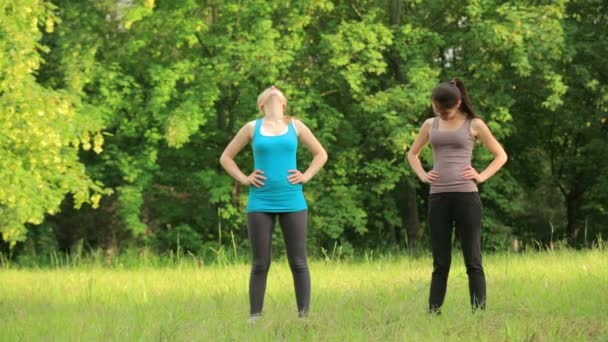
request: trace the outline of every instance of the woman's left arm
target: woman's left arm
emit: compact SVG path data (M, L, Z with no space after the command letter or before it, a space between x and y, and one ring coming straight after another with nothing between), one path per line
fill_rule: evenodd
M303 173L297 170L289 170L290 175L288 179L291 184L305 183L312 179L325 164L328 158L327 153L321 144L307 126L299 120L295 120L294 124L295 124L299 139L313 154L313 159L307 170Z
M507 155L503 147L495 138L486 124L480 119L474 119L471 127L475 135L488 149L494 156L493 161L489 164L485 170L479 173L471 166L464 169L462 175L465 179L473 179L478 183L484 182L493 176L498 171L501 169L508 159Z

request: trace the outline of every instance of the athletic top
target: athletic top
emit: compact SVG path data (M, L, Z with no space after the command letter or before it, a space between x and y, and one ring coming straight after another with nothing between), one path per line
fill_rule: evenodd
M461 174L464 168L471 165L472 152L475 138L470 134L470 130L472 119L467 118L460 128L452 131L442 131L438 130L439 118L436 117L433 121L432 127L430 131L430 141L432 148L433 164L433 168L439 175L437 180L430 185L430 193L449 192L474 192L479 191L474 180L466 180L462 178Z
M302 184L291 184L288 180L289 170L297 170L297 155L298 139L293 120L288 125L287 133L269 136L260 134L262 119L256 119L252 145L254 160L254 168L263 171L266 178L262 187L250 186L246 212L293 212L307 209L307 205L302 188Z

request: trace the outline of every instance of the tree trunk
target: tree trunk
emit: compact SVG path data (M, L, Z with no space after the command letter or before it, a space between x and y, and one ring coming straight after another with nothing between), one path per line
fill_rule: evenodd
M417 204L417 192L415 186L412 185L410 180L406 179L398 185L398 199L402 204L401 211L401 215L404 226L404 232L403 236L407 238L407 246L410 250L417 246L420 234L420 225Z
M577 218L579 210L581 195L574 193L569 193L566 197L567 221L567 226L568 242L570 246L575 246L577 238L580 232L580 223Z
M410 250L415 247L419 239L420 227L417 204L416 199L417 195L416 188L409 179L403 179L397 187L398 192L397 197L399 202L402 203L401 212L401 217L405 227L403 234L404 238L403 245L407 242L407 246ZM402 0L389 0L388 4L389 12L389 24L392 26L399 26L401 23ZM401 62L398 54L394 51L389 53L389 67L396 81L400 83L405 82L401 69Z
M390 18L389 21L391 25L399 25L400 23L401 16L402 2L401 0L389 0L389 14Z

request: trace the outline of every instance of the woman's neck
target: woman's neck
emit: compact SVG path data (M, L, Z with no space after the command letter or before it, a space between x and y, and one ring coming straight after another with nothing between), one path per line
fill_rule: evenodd
M444 120L445 121L462 120L467 119L467 115L463 112L462 111L458 111L453 115L445 118L440 115L440 118Z
M282 112L278 113L270 112L266 112L263 118L264 118L264 120L271 122L275 122L280 121L285 119L285 117L283 113Z

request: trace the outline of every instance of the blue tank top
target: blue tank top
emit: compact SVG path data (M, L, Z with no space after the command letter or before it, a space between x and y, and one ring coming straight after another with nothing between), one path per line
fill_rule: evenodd
M274 136L265 136L260 133L262 120L258 119L255 124L252 145L254 160L254 169L262 170L266 179L263 181L264 185L259 188L250 186L246 212L292 212L307 209L307 205L302 188L302 184L292 184L288 181L289 171L297 169L297 159L298 137L293 126L293 122L289 122L287 132L283 134Z

